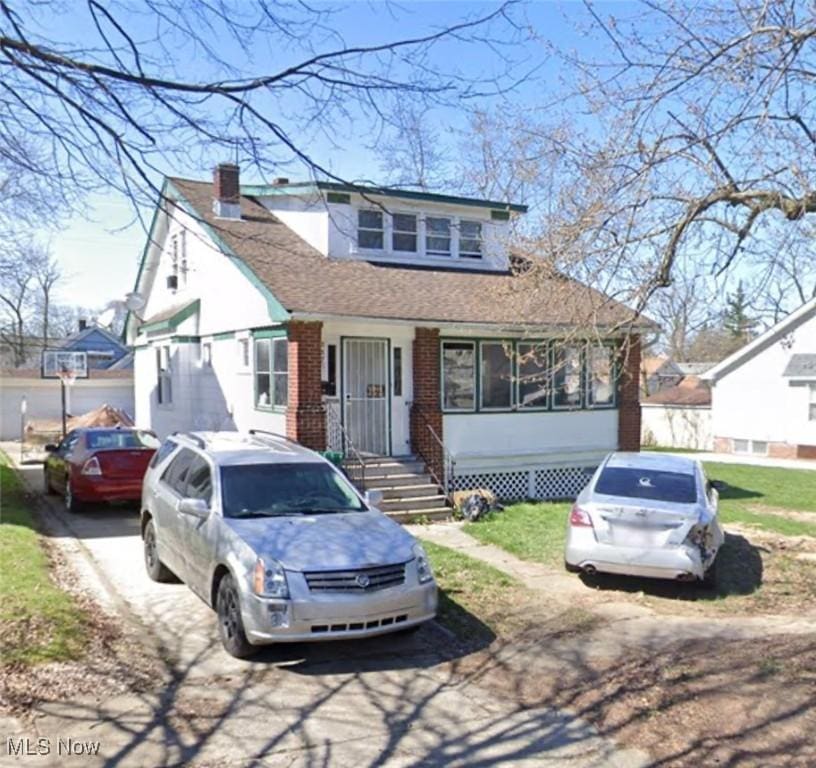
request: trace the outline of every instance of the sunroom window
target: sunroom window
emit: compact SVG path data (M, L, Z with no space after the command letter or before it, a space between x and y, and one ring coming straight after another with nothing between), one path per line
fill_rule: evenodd
M475 407L475 366L476 350L474 342L442 342L442 367L443 401L445 410L460 411L473 411Z
M512 406L513 394L512 367L512 344L503 342L482 342L481 347L481 381L480 408L487 410L497 409L506 410Z
M482 227L481 222L464 220L460 222L459 256L467 258L481 258L482 254Z
M581 348L577 345L560 345L555 347L553 359L553 407L557 409L579 408L582 403L581 358Z
M392 244L394 252L411 252L415 253L417 250L417 216L412 214L397 214L393 214L392 221L393 226L392 239Z
M382 211L364 210L358 211L358 246L362 249L371 249L382 250L384 246L384 219Z
M545 343L518 343L518 348L519 408L547 408L550 385L550 368L547 348Z
M589 407L597 407L610 406L614 404L613 350L607 346L589 346L587 353L587 381L588 403Z
M426 217L425 221L426 227L426 252L429 255L440 256L451 256L451 221L449 218L431 217Z
M288 402L288 343L285 337L270 339L259 339L255 340L256 384L256 404L260 407L285 407Z

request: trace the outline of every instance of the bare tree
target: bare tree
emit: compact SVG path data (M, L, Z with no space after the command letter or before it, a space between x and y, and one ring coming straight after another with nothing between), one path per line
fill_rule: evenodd
M0 339L11 349L13 365L17 367L24 365L28 357L27 334L27 327L31 317L33 288L35 280L34 273L24 251L15 254L4 256L0 262Z
M50 337L50 330L49 326L52 312L53 295L55 286L62 277L62 271L53 256L47 249L35 246L30 249L29 262L34 281L38 289L38 303L43 347L48 345Z
M44 150L33 160L12 148L6 159L12 166L25 167L66 191L112 185L132 197L146 191L155 199L156 179L167 170L212 164L214 156L234 158L263 177L275 176L293 165L322 177L337 178L326 163L309 152L314 137L335 138L352 124L355 114L363 114L373 136L396 104L410 100L417 105L460 104L500 93L520 79L508 46L524 32L511 20L512 0L444 28L430 28L425 34L368 45L348 45L332 27L334 10L299 2L163 0L123 0L113 5L91 0L75 20L84 33L71 40L59 30L59 3L55 0L33 3L0 1L0 144L25 136ZM490 52L496 63L487 77L467 78L454 61L445 61L439 49L446 43Z

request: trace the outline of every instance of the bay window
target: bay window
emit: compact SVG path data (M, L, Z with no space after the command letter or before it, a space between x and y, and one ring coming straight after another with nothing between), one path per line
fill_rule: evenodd
M397 214L392 215L392 247L394 251L405 252L417 252L417 216L410 214Z
M285 337L277 338L261 338L255 340L255 373L256 405L261 408L286 407L288 400L288 343Z
M614 405L615 397L613 351L610 346L589 346L587 352L587 403L589 407L606 407Z
M426 229L426 255L447 256L451 256L451 220L448 218L432 217L426 217L425 221Z
M481 258L482 254L482 226L481 222L475 221L466 221L460 221L459 231L460 233L459 246L459 256L467 258Z
M582 404L582 375L581 347L577 345L558 345L554 348L553 363L553 407L559 409L580 408Z
M548 350L545 343L518 343L517 348L518 374L518 402L519 408L547 408L550 388L550 370Z
M480 408L484 410L509 410L513 405L512 342L497 342L481 342L481 367Z
M474 342L442 342L442 396L444 409L450 411L471 411L475 410L476 347Z
M384 247L384 219L382 211L364 210L358 211L358 247L362 249L369 249L382 250Z

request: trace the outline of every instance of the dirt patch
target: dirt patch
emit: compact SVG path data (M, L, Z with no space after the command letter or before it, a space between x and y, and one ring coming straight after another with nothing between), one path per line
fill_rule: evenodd
M763 505L754 503L750 505L749 510L756 513L767 514L799 522L808 523L812 525L816 524L816 513L800 511ZM814 547L816 547L816 538L809 536L804 536L803 538L809 539Z
M0 711L22 716L39 704L45 702L65 702L88 696L99 701L119 693L153 690L164 677L162 665L156 659L145 653L139 643L124 635L116 618L104 612L90 596L79 588L80 580L57 544L44 538L42 544L49 561L51 578L59 587L72 595L82 611L87 624L87 643L84 655L75 661L45 663L36 665L12 664L0 666Z

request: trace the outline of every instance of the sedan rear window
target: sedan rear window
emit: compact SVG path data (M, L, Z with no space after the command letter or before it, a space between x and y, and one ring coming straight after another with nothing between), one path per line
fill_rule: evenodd
M92 450L98 450L137 449L142 448L157 449L160 444L159 440L151 433L138 430L110 430L108 431L96 431L87 433L87 447Z
M365 507L347 480L327 465L321 463L230 465L221 468L223 514L227 517L257 517L305 514L326 514L365 511Z
M602 471L595 487L595 492L599 494L629 498L681 503L695 503L697 499L696 483L694 475L672 472L622 467L608 467Z

